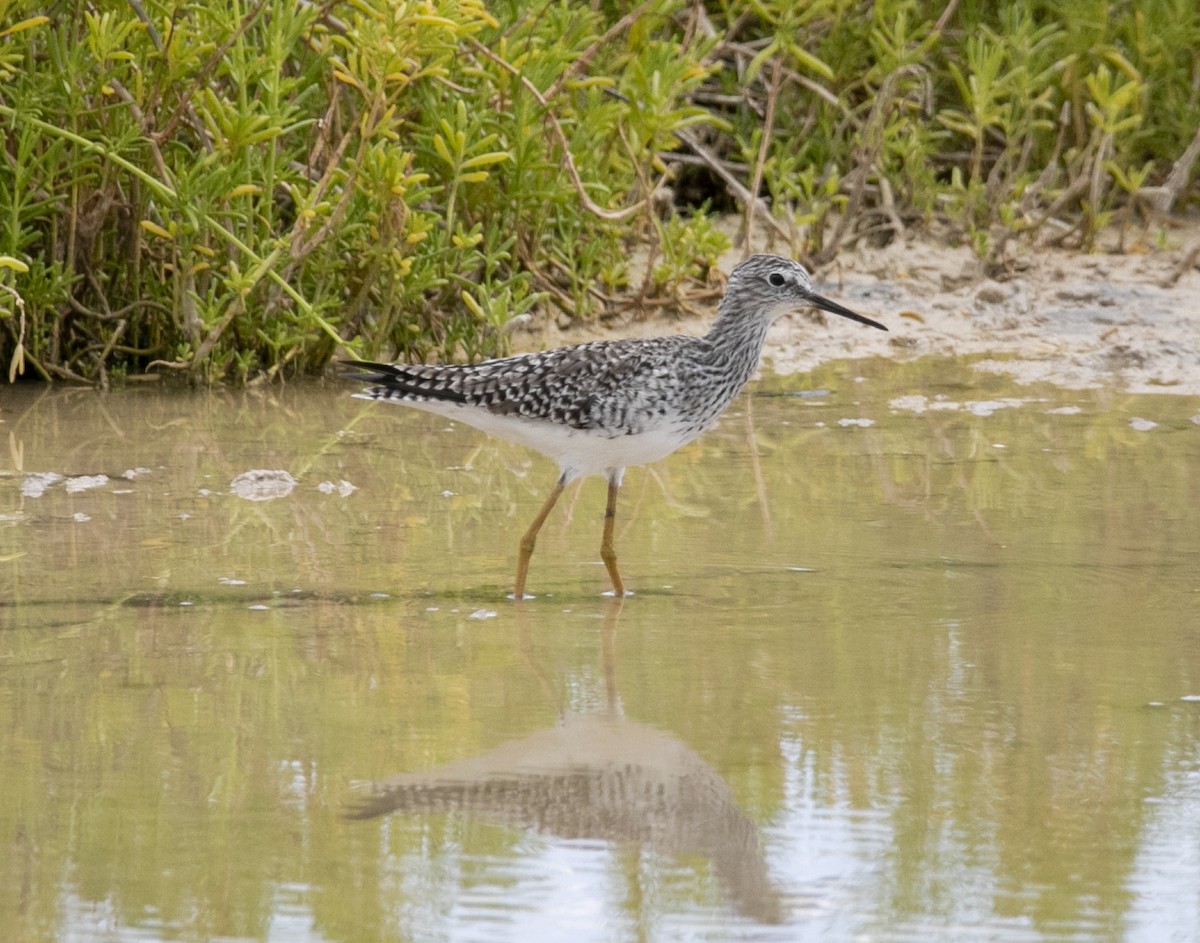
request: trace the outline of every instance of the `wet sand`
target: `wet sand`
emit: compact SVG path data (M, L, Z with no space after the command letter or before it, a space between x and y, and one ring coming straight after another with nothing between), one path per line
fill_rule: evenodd
M812 315L799 313L780 320L770 332L763 362L777 374L807 371L826 361L874 356L907 359L929 356L972 357L978 370L1010 373L1018 383L1051 382L1067 388L1112 387L1132 392L1200 395L1200 270L1194 264L1175 279L1186 252L1200 237L1200 223L1168 230L1160 247L1126 234L1124 251L1118 250L1116 233L1109 234L1106 249L1091 254L1056 248L1013 246L1007 271L993 279L969 246L952 246L934 237L913 237L883 248L861 247L842 253L835 265L817 275L821 292L888 325L890 333L855 328L833 317L827 327L813 324ZM703 334L711 320L715 300L697 305L707 316L684 316L671 325L660 317L615 319L611 324L559 331L551 327L518 334L514 347L524 350L607 336L642 336L676 331ZM733 250L721 262L727 272L742 256Z

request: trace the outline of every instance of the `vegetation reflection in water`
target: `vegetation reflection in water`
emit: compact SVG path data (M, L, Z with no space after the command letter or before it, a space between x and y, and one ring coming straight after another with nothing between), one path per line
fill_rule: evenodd
M530 580L541 597L519 610L505 600L517 534L554 471L544 460L431 417L361 405L331 388L197 396L134 391L105 398L78 391L6 395L0 420L0 710L0 827L11 843L0 869L0 922L18 938L509 939L521 936L675 939L1165 939L1200 926L1200 756L1198 595L1200 403L1179 398L1013 388L952 363L831 366L803 382L769 379L713 434L651 470L631 471L619 538L635 597L615 607L593 548L604 488L588 482L547 526ZM276 501L232 497L230 481L249 469L285 469L297 484ZM659 807L619 801L632 782L656 783ZM687 796L704 795L713 832L689 825ZM561 763L525 750L564 739L578 752ZM354 822L376 796L410 810ZM31 474L62 474L38 495ZM109 479L67 490L73 476ZM482 769L493 786L466 784Z

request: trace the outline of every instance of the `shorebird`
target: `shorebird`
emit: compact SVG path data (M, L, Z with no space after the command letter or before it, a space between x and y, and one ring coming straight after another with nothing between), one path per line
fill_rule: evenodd
M703 337L682 335L598 341L464 365L346 362L347 376L373 384L355 397L401 404L462 421L487 433L532 448L557 461L561 472L553 489L520 541L513 598L521 602L538 533L567 484L582 476L604 474L608 489L600 553L617 597L626 594L613 543L617 497L626 467L656 462L694 439L712 426L757 369L769 325L779 316L808 305L885 331L887 327L817 294L807 271L797 262L774 255L752 255L733 268L712 329Z

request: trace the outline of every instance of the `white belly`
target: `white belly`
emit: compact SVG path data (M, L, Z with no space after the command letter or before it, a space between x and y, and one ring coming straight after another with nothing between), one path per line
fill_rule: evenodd
M486 433L533 449L556 461L567 481L583 476L602 474L607 476L627 467L645 464L659 460L698 436L703 430L685 431L672 424L637 434L608 437L596 430L581 430L550 422L526 419L510 415L499 416L484 410L441 401L404 401L398 403L466 423ZM375 397L358 395L358 398L371 399Z

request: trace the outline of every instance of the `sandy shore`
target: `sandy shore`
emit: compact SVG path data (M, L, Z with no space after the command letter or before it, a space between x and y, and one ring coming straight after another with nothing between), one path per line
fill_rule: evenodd
M1073 388L1110 384L1132 392L1167 392L1200 396L1200 272L1194 266L1167 288L1187 246L1200 236L1200 227L1173 232L1169 246L1158 250L1085 254L1065 250L1017 249L1012 274L999 281L988 278L970 249L915 241L874 250L857 250L840 258L841 284L837 294L845 304L887 323L892 333L821 331L818 337L779 325L771 336L769 356L776 371L803 370L831 356L897 355L908 357L931 355L982 356L977 368L1011 373L1018 382L1047 381ZM831 271L826 279L829 291L836 287Z
M1048 381L1070 388L1110 386L1130 391L1200 395L1200 271L1194 266L1173 280L1187 247L1200 239L1200 224L1169 230L1164 246L1084 254L1072 250L1014 247L1010 271L1000 280L989 278L971 249L917 237L882 248L860 248L840 254L837 264L817 277L822 293L888 325L890 334L841 323L818 324L803 312L783 319L773 327L763 359L777 373L804 371L828 360L868 357L972 356L979 370L1008 372L1021 383ZM712 315L681 318L672 324L661 318L615 323L603 328L537 331L515 340L520 350L605 336L637 336L672 332L704 333ZM742 256L732 251L721 264L727 272Z

